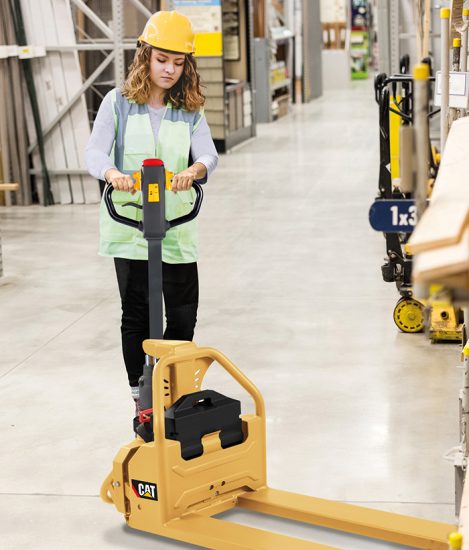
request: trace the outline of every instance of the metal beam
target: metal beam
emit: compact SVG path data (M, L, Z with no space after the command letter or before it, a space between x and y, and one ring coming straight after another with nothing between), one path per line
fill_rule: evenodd
M442 9L440 13L441 25L441 101L440 124L440 150L443 154L449 130L449 81L450 77L449 72L449 59L450 51L449 39L451 31L450 29L449 10Z
M116 44L112 43L92 43L88 44L82 43L81 44L65 46L46 46L46 52L57 52L82 51L99 51L114 50ZM136 41L132 41L131 43L123 43L123 49L127 50L131 50L136 49Z
M64 175L71 176L89 176L89 172L84 169L77 169L66 168L62 169L56 169L48 170L49 175L54 176L60 176ZM39 169L30 169L29 172L32 175L36 175L41 176L43 172Z
M88 7L83 0L71 0L73 4L74 4L95 24L109 39L113 40L114 36L113 32L95 13L95 12Z
M114 71L116 86L119 87L123 84L125 77L125 64L124 51L122 46L123 40L123 29L124 23L123 4L123 0L112 0L113 25L114 39L114 50L115 54Z
M65 106L57 115L43 130L42 134L44 139L68 112L82 95L111 62L115 57L115 53L113 50L83 84ZM28 152L32 153L38 144L37 141L29 147Z
M381 0L378 5L378 24L379 46L379 71L387 74L391 74L391 61L390 30L390 22L389 24L390 13L389 0Z
M129 0L131 4L135 7L144 15L149 18L152 14L152 12L145 7L140 1L141 0Z
M390 74L398 74L400 67L400 11L399 2L396 0L388 0L389 6L389 30L390 52Z

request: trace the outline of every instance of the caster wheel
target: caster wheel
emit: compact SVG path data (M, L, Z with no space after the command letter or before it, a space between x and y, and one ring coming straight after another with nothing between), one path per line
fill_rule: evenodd
M417 333L422 331L424 327L424 309L422 304L416 300L411 298L404 298L399 301L396 306L393 314L394 322L401 331L407 333Z

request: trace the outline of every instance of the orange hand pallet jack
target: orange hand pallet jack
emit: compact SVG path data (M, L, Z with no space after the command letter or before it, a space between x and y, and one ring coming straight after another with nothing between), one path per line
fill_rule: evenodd
M449 525L268 488L266 470L266 430L264 401L259 391L232 362L219 352L210 348L199 348L193 343L157 340L146 340L143 345L146 354L159 359L153 372L154 441L147 443L139 437L122 448L114 459L113 469L101 487L101 497L106 502L114 504L119 512L123 513L130 527L213 549L228 550L234 549L275 550L325 549L330 547L216 519L213 516L237 506L258 512L422 549L448 549L448 536L456 527ZM243 435L242 443L223 449L218 432L202 436L203 454L190 460L182 459L180 442L165 438L165 413L180 397L193 394L200 390L203 378L209 367L214 361L226 370L250 395L255 403L255 414L241 415Z
M104 502L113 504L124 516L129 527L212 549L229 550L274 550L329 549L333 547L232 523L213 516L237 507L340 531L422 549L448 550L448 538L455 526L282 491L268 487L266 467L266 426L265 405L261 394L252 382L225 356L213 348L199 347L194 343L150 338L143 343L150 375L147 381L151 389L151 407L141 412L136 429L138 436L120 449L114 460L112 470L102 485L100 495ZM210 390L202 390L203 379L209 367L216 363L239 383L255 402L255 413L241 415L240 402ZM145 162L142 171L143 222L144 229L150 208L163 208L166 178L162 164L156 166ZM151 251L153 247L149 246L149 271L152 261ZM145 373L140 382L141 394L145 381ZM108 201L113 190L106 191Z

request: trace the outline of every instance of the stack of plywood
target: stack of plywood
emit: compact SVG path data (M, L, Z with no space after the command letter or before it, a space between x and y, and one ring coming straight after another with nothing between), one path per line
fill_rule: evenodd
M412 235L409 245L410 252L415 255L413 270L414 282L423 284L440 283L449 288L469 290L469 118L462 118L453 123L450 131L430 204Z
M44 47L47 51L47 55L33 60L33 72L42 124L43 128L47 127L70 101L83 82L77 51L70 50L76 43L70 0L21 0L21 5L27 39L30 44ZM45 148L47 165L52 174L51 181L55 202L65 203L94 203L100 200L99 187L97 181L89 176L79 174L85 171L84 151L90 134L90 129L85 97L81 96L45 138ZM36 138L32 115L28 112L27 120L30 142L34 143ZM37 149L32 153L34 169L39 170L41 165ZM37 180L41 182L41 176L37 175ZM54 171L66 173L57 175ZM64 51L59 50L63 45ZM43 188L39 183L38 189Z
M469 288L469 117L458 119L453 123L449 134L430 204L416 227L409 244L410 252L414 255L413 274L414 282L426 285L434 283L441 284L458 293L458 299L467 306L468 302ZM469 484L465 482L459 517L459 532L463 538L463 550L469 550ZM468 373L465 369L462 403L463 415L466 408L468 383ZM467 431L463 423L462 430Z
M0 181L18 181L21 185L19 192L13 196L8 188L0 185L0 205L22 204L29 205L32 201L31 183L29 172L28 145L25 124L25 109L23 97L20 92L23 85L20 65L20 61L16 55L11 55L11 51L7 53L10 48L14 50L16 43L16 38L12 19L11 4L5 3L2 7L2 16L0 20L0 44L4 45L0 54Z

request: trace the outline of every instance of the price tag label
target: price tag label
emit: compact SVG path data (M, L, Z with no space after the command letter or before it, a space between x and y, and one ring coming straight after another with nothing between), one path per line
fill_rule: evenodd
M453 108L462 108L467 109L469 105L469 88L468 84L469 80L469 72L455 72L451 71L449 77L449 106ZM434 103L437 107L441 106L442 98L442 82L441 73L439 70L436 75L436 83L434 93Z
M416 208L414 200L377 200L371 207L369 213L369 218L370 224L374 230L386 233L408 233L412 232L416 224Z

